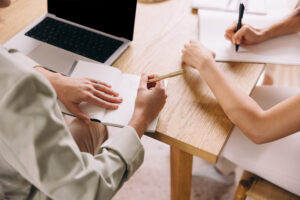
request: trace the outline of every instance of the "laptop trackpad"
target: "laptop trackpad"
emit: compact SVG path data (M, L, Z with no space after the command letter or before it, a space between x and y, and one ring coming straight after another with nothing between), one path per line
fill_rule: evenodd
M41 45L36 48L31 52L30 52L28 56L32 58L34 60L41 65L51 69L62 74L67 75L69 74L70 68L71 70L73 64L77 57L73 55L62 49L43 43Z

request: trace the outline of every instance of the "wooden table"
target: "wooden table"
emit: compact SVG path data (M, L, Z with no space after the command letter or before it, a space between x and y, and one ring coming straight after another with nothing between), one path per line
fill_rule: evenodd
M167 91L168 95L167 104L161 113L157 129L157 133L147 135L162 142L169 144L171 148L171 199L185 200L190 198L191 186L191 176L193 155L200 157L212 163L216 162L229 136L233 125L226 116L216 101L208 87L194 71L188 71L193 74L194 79L186 81L183 76L174 78L169 80ZM158 73L162 74L175 71L181 68L181 51L185 43L192 39L196 40L198 35L198 19L197 14L192 12L189 0L169 0L164 2L153 4L146 4L138 3L136 18L134 40L128 50L112 65L127 73L139 74L143 72L150 73ZM13 36L29 23L46 11L46 0L15 0L10 8L0 9L0 42L3 43ZM264 65L260 64L234 63L218 63L223 72L246 92L250 94L259 76L264 69Z

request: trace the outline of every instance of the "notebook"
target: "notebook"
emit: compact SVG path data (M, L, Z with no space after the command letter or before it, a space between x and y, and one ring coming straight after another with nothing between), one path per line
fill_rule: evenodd
M235 52L235 45L232 44L224 38L225 31L238 17L238 13L218 12L218 16L214 13L216 12L199 10L199 39L206 47L212 50L216 53L216 61L250 62L259 63L287 64L292 65L300 65L300 37L296 34L292 34L271 39L259 44L244 46L240 46L238 53ZM272 17L244 14L243 23L249 24L257 28L265 27L279 20Z
M99 80L108 84L112 85L112 89L118 93L123 98L123 102L119 106L118 110L111 110L105 109L89 103L84 102L79 105L81 110L89 116L92 120L103 124L109 126L117 127L121 128L127 125L133 113L134 109L135 101L140 80L140 76L129 74L123 74L119 69L103 64L97 64L89 62L82 61L78 61L78 62L71 75L71 77L86 77L94 79ZM156 117L149 126L147 132L155 132L158 120L158 117ZM59 100L58 103L63 113L68 115L72 115L62 103Z
M241 0L191 0L191 4L193 8L204 9L209 10L233 12L238 12L239 6ZM246 8L245 12L250 14L265 15L267 14L266 4L266 0L244 0L245 6Z

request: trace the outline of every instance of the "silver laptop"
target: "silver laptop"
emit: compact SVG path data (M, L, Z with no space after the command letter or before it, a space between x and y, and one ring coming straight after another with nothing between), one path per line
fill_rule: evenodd
M66 75L70 74L75 61L81 60L104 63L110 65L126 50L133 38L135 16L137 0L116 1L104 0L48 0L48 13L38 19L31 24L3 45L8 48L18 49L42 65L50 69Z

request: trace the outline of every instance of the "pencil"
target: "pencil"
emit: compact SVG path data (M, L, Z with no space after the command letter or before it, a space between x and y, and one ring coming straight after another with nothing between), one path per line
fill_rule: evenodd
M185 70L181 69L183 70L181 70L174 72L164 75L154 78L149 80L148 83L151 83L159 81L164 79L173 77L181 75L185 73Z

